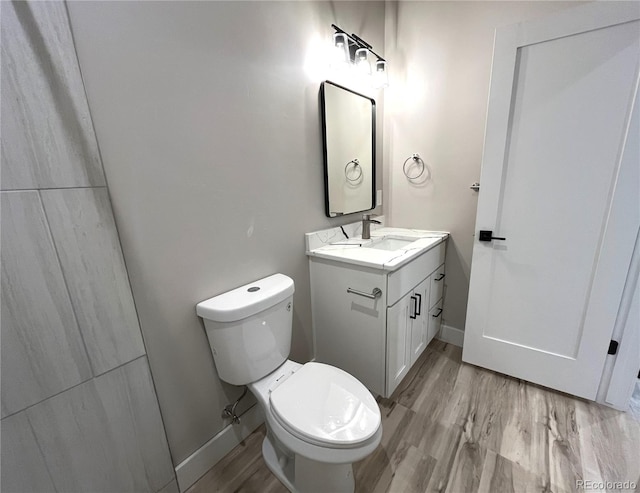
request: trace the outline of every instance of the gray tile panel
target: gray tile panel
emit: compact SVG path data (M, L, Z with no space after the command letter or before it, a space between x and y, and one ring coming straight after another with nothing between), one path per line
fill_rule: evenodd
M176 480L172 480L172 481L159 490L158 493L179 493L179 489Z
M2 459L2 466L0 474L0 480L3 493L51 493L56 491L25 414L21 412L13 415L2 420L0 433L1 439L0 451Z
M1 123L1 156L2 190L84 186L103 186L105 181L95 137L76 56L64 2L1 2L1 92L0 97Z
M92 373L48 228L38 192L1 192L1 220L0 261L2 265L1 276L1 344L2 372L1 378L2 416L14 413L90 378Z
M145 354L144 347L127 274L106 188L91 189L62 189L41 191L43 203L79 324L95 374L100 374Z
M67 492L156 492L173 479L174 474L147 363L146 356L136 360L28 409L27 414L57 490Z

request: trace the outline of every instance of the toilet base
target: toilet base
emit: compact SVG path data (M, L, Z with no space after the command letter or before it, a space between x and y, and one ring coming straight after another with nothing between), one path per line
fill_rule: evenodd
M268 433L263 442L262 449L263 457L268 468L282 483L291 493L325 493L329 491L337 493L353 493L355 489L355 481L353 475L352 464L331 464L314 461L300 455L289 456L277 448Z
M290 458L281 454L276 453L275 448L267 434L263 440L262 451L263 458L268 468L280 481L289 491L293 492L298 491L293 487L294 469L294 458Z

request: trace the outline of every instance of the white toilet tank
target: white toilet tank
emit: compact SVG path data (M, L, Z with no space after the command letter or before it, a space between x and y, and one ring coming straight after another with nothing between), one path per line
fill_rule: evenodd
M198 303L196 309L198 315L203 318L209 342L219 376L223 380L234 385L244 385L256 381L270 373L287 360L290 351L292 323L294 283L292 279L282 274L275 274Z

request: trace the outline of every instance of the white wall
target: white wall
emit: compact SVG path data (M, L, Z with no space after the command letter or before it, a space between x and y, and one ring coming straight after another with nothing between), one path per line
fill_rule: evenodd
M222 429L221 408L240 394L238 389L222 384L216 375L204 329L194 310L196 302L278 271L296 280L292 358L304 362L312 356L308 262L304 252L303 233L355 220L359 216L330 220L324 216L323 171L318 94L319 82L327 75L315 61L332 34L331 22L359 34L381 50L384 33L384 2L69 2L69 8L76 45L135 298L174 462L179 463Z
M386 116L385 127L385 175L390 192L388 216L393 226L401 226L450 231L452 235L447 250L445 307L443 315L445 325L464 330L477 200L477 193L468 188L472 183L479 180L495 28L544 15L560 9L576 6L578 2L533 1L463 2L432 2L402 1L387 3L385 30L385 54L391 67L390 78L391 85L385 93ZM402 173L403 161L414 153L419 153L426 163L430 179L419 185L411 184Z

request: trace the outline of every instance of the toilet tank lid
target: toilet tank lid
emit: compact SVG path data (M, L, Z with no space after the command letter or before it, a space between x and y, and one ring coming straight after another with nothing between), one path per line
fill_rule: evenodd
M254 315L283 301L293 294L295 290L293 280L285 275L278 273L245 285L198 303L196 307L197 314L204 319L220 322L234 322Z

